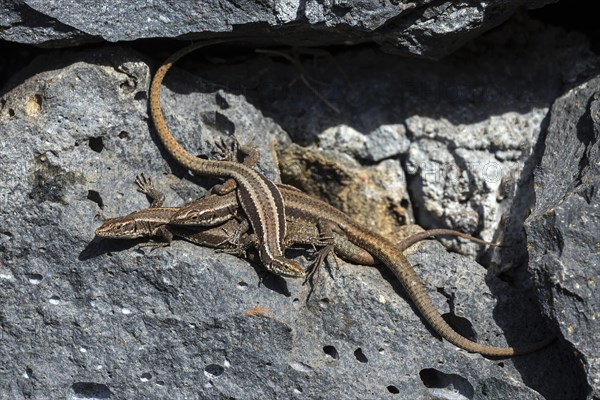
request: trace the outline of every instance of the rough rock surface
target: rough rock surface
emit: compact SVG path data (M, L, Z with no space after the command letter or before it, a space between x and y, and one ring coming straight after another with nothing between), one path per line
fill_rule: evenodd
M343 265L333 272L334 280L324 273L314 293L307 301L308 289L299 282L268 277L259 285L261 270L230 256L178 242L168 249L138 250L130 243L92 240L99 214L115 216L146 206L146 200L133 189L133 177L140 172L148 172L169 188L169 203L181 203L195 191L178 166L170 166L149 136L145 94L150 80L148 64L129 50L112 48L61 59L63 67L36 74L3 97L2 124L1 258L2 344L2 392L12 397L58 397L137 398L236 397L318 397L326 392L338 398L395 398L398 391L406 398L425 399L437 393L474 399L489 393L518 393L520 398L540 399L549 388L543 379L560 372L551 366L563 362L559 344L523 359L496 361L459 351L437 338L416 314L391 274L371 268ZM483 269L467 259L446 253L438 243L428 242L409 258L429 286L437 308L457 322L459 329L481 342L521 344L541 339L549 333L525 291L494 279L487 289ZM199 80L174 76L163 95L172 125L187 148L201 147L206 138L220 132L215 115L228 112L242 143L248 123L276 133L278 128L240 98L224 109L218 93L200 94L189 87L204 88ZM252 121L232 117L250 114ZM188 110L205 110L194 117ZM192 129L203 121L203 129Z
M535 173L535 206L525 224L530 258L530 265L541 284L538 291L544 305L544 312L554 320L564 338L577 356L578 362L585 371L588 385L594 398L600 398L600 355L598 351L600 336L598 280L600 276L599 238L600 228L600 199L598 193L600 186L600 75L574 88L556 101L551 110L549 126L543 145L538 148L535 156L538 161Z
M72 2L49 0L0 1L0 39L47 46L64 46L103 40L114 42L148 38L207 37L215 34L237 32L245 37L250 32L277 30L291 44L300 44L310 40L312 46L377 41L391 50L429 57L439 57L450 53L474 37L504 22L522 6L540 7L556 0L507 0L500 2L481 2L472 0L454 3L429 0L411 1L359 1L279 0L270 2L222 1L163 0L150 2L129 2L109 3L87 0Z
M460 351L438 338L417 314L394 277L387 270L340 264L329 274L324 270L312 296L301 282L264 275L264 270L230 256L181 242L154 251L136 248L135 243L95 240L92 236L102 217L121 215L149 205L133 184L135 175L144 171L167 193L167 204L176 205L202 194L214 181L192 176L169 159L153 135L146 106L151 61L128 47L100 47L86 51L50 53L15 75L0 100L0 398L254 398L551 399L598 399L597 340L589 332L597 332L594 287L598 272L593 260L598 216L593 190L597 173L597 80L567 92L599 65L582 37L521 20L486 35L442 62L408 60L362 47L308 55L280 49L256 55L240 46L209 52L180 64L201 74L207 82L176 69L168 78L162 96L169 124L188 150L208 155L219 136L236 135L242 143L253 143L262 150L261 171L277 180L275 142L311 144L316 151L345 153L371 168L407 168L409 193L419 221L427 226L441 203L447 211L440 220L460 229L472 226L499 238L496 222L514 229L515 244L502 254L501 263L516 266L529 250L521 235L523 217L536 195L536 208L527 228L535 279L522 266L495 277L468 258L447 252L438 242L424 242L409 250L408 257L427 286L437 308L463 334L483 343L518 345L536 341L554 331L560 340L540 353L512 359L492 360ZM471 166L472 162L497 162L510 173L498 187L488 184ZM462 173L453 182L443 175L441 190L422 177L428 163ZM535 194L531 171L538 164L543 187ZM293 252L303 259L311 254L310 247ZM555 99L566 92L545 119L541 120Z

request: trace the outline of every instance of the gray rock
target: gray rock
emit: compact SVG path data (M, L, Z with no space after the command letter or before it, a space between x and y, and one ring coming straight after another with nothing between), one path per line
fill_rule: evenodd
M356 158L366 158L366 143L367 139L365 135L349 126L344 125L340 125L325 130L318 135L319 143L319 147L326 150L338 151L352 156Z
M181 242L153 251L137 249L130 243L93 240L99 215L116 216L147 205L133 187L134 175L145 171L168 189L168 204L182 203L196 190L189 175L166 158L149 132L146 97L150 76L146 60L130 50L113 47L60 58L46 56L31 67L35 72L40 65L56 65L40 73L22 72L27 78L2 97L0 164L0 332L0 393L10 398L202 398L394 398L427 399L433 396L449 398L509 398L536 399L577 397L577 371L558 343L541 352L524 357L497 361L466 353L436 337L417 314L389 271L342 264L329 275L323 272L313 294L299 281L268 277L260 284L261 270L231 256ZM490 277L488 288L481 266L461 256L448 254L438 243L428 241L409 251L409 258L426 284L437 308L478 341L497 345L530 343L548 334L526 290ZM204 154L220 134L255 128L254 139L269 156L270 137L261 133L281 130L244 101L243 97L211 92L203 82L175 70L162 91L169 124L185 147Z
M535 176L535 205L525 224L531 266L538 282L538 293L543 302L543 310L555 323L567 343L572 349L580 366L585 371L588 399L600 398L600 323L598 319L598 306L600 298L597 288L597 282L600 275L600 259L598 255L598 241L600 230L600 200L598 194L600 179L600 77L596 76L571 90L556 101L551 110L548 131L542 144L537 148Z
M502 241L506 244L511 244L497 233L502 231L499 227L508 212L507 205L513 204L514 196L512 192L517 184L519 175L539 135L547 109L536 107L526 113L509 112L498 116L493 116L482 122L463 124L454 124L444 118L434 119L417 116L407 119L408 130L413 133L414 140L410 145L407 161L408 173L414 176L412 183L413 193L419 193L422 200L419 209L418 221L425 226L442 226L466 232L477 232L486 240Z
M434 58L449 54L474 37L504 22L522 6L539 7L555 0L508 1L483 3L472 1L450 4L431 1L395 1L374 3L368 0L354 1L281 0L270 2L223 2L215 0L201 2L165 0L148 3L132 2L106 3L89 0L70 2L51 0L30 0L0 1L0 38L18 43L33 43L45 46L67 46L85 42L105 40L110 42L127 41L146 38L172 38L184 36L199 38L234 32L239 36L277 31L279 35L284 35L289 43L300 45L310 41L312 45L343 44L375 41L394 51Z
M0 39L19 43L45 45L60 44L64 44L68 43L75 44L92 41L96 41L97 39L88 35L84 32L60 22L56 19L32 9L21 0L0 0L0 25L2 28L0 31Z
M389 157L398 156L407 152L410 142L406 136L406 130L404 124L397 124L393 125L382 125L370 133L366 141L367 158L371 161L378 162Z
M326 150L335 150L349 154L359 159L364 159L374 162L378 162L388 158L401 155L407 151L410 143L406 135L406 129L401 123L396 125L382 125L378 127L370 133L364 134L349 126L343 125L337 126L327 129L318 135L319 141L319 147Z
M459 48L465 43L462 38L471 39L486 31L493 26L497 26L508 19L520 6L514 3L506 2L489 2L482 8L482 3L474 1L457 2L425 2L428 7L418 7L407 14L405 19L396 18L386 25L384 49L392 52L399 51L406 54L427 56L433 58L438 58L448 54ZM533 8L543 6L542 2L528 2L527 5ZM552 3L556 1L550 1L544 4Z

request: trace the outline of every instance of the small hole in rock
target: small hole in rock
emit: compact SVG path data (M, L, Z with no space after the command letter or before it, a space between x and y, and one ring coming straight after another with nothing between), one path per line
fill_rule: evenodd
M326 345L328 346L324 346L323 349L324 353L336 360L339 358L339 355L335 347L334 346Z
M147 97L145 92L137 92L134 96L134 100L145 100Z
M93 137L89 139L89 147L94 151L98 153L102 151L104 147L103 142L103 138L100 136L96 136L98 137Z
M357 360L362 363L367 363L368 361L367 357L366 357L361 348L357 348L354 352L354 354Z
M15 112L14 109L9 109L8 111L9 117L13 117L15 116Z
M228 135L234 135L235 131L235 124L226 116L216 111L215 116L215 125L216 127L219 131Z
M149 373L143 373L140 378L140 379L142 382L146 382L150 380L152 377L153 376Z
M388 385L390 386L387 386L387 389L390 393L395 394L399 394L400 391L399 390L396 386L392 385Z
M99 192L93 190L89 190L88 192L87 199L92 201L96 203L100 208L101 209L103 209L104 204Z
M72 385L70 389L70 398L75 399L86 399L90 398L95 399L110 399L113 395L113 394L106 385L93 382L77 382Z
M436 389L435 392L439 396L443 391L445 395L445 398L462 398L457 396L458 394L464 398L471 399L474 395L474 389L467 379L457 374L447 374L432 368L420 370L419 375L421 380L426 387L432 389Z
M214 378L218 377L224 373L224 368L216 364L210 364L205 367L204 372L206 376L210 378Z
M217 93L215 97L215 100L218 106L222 109L226 109L230 108L230 106L226 99L219 93Z
M38 284L42 281L43 277L41 274L37 274L35 273L33 274L28 274L27 276L30 284Z
M134 87L134 86L133 82L127 81L124 82L119 85L119 86L123 91L128 92L130 93Z
M118 136L120 139L124 139L128 137L129 135L129 133L125 131L121 131L118 135Z

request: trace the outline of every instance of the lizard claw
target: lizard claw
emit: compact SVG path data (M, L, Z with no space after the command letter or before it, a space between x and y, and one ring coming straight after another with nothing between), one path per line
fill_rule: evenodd
M163 205L165 197L163 193L157 190L154 186L150 178L146 178L144 174L140 173L136 178L135 182L138 187L138 191L148 196L152 201L151 208L161 207Z
M140 174L136 176L135 182L138 187L138 191L142 193L147 194L154 190L154 187L150 178L146 178L144 174L140 172Z
M222 160L231 161L237 161L237 154L240 146L236 138L232 138L231 144L228 144L222 136L215 144L216 150L213 151L213 154Z

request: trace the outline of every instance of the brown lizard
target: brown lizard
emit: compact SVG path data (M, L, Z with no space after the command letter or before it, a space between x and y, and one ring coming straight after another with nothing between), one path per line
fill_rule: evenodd
M178 59L196 49L219 43L230 41L225 39L216 39L195 44L181 49L169 57L158 69L151 83L149 100L151 115L159 137L165 147L178 163L191 171L204 175L219 177L233 178L237 184L237 198L260 242L259 251L260 259L267 269L277 274L289 276L302 276L306 273L296 261L286 259L283 255L283 243L285 236L285 211L281 194L274 184L256 171L236 162L206 160L195 157L181 146L170 132L161 109L160 100L160 94L161 84L167 72ZM229 180L219 190L222 194L232 190L234 187Z
M248 223L242 218L227 218L214 220L210 226L190 227L169 224L173 217L181 208L163 206L165 195L154 187L151 180L141 174L135 179L139 191L147 195L152 201L151 207L135 211L125 216L107 219L95 232L97 237L116 239L129 239L144 238L159 239L152 246L159 247L169 245L175 236L199 245L220 249L240 256L244 256L246 248L259 248L259 241L254 234L246 235L244 226ZM377 263L373 256L363 249L354 245L335 232L332 238L325 238L320 234L317 226L293 221L288 221L288 228L284 244L286 249L296 244L303 244L324 247L319 252L316 263L320 263L332 251L345 261L355 264L371 266ZM207 211L212 209L219 213L231 206L230 212L234 213L239 206L233 193L225 195L208 195L200 201L193 202L195 211L205 207ZM398 248L403 251L417 242L439 235L453 235L469 239L482 244L495 245L457 231L441 229L418 232L409 236L398 243Z

